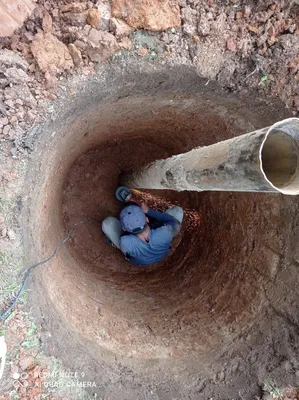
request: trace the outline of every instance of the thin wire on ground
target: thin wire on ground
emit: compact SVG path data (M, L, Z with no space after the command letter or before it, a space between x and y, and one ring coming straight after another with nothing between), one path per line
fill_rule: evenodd
M25 274L23 280L22 284L19 291L17 295L10 306L8 308L0 317L0 321L3 321L7 319L7 318L15 307L21 297L26 285L32 270L41 265L45 264L55 257L59 249L69 240L70 236L73 231L75 227L86 222L91 219L98 222L101 222L96 219L92 217L86 217L86 218L74 224L70 225L69 229L67 234L63 240L59 242L54 251L48 258L42 261L27 268L23 271L21 272Z

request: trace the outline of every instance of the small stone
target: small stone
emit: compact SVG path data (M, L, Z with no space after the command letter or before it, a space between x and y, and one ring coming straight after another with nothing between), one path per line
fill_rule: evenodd
M258 29L259 30L257 26L253 25L248 25L247 29L249 29L247 30L254 33L258 33Z
M29 69L30 72L34 72L36 69L36 68L35 64L31 63L33 64L30 64Z
M5 100L5 104L11 108L15 108L13 107L15 106L13 101L11 100Z
M0 116L4 116L3 117L7 115L7 111L6 108L2 102L0 100Z
M293 52L295 50L293 49L298 49L299 39L299 38L297 35L285 34L283 35L281 35L280 38L279 42L283 48L284 50Z
M59 12L58 8L53 8L51 12L52 12L52 16L55 18L58 18L59 16Z
M178 0L138 0L138 2L131 0L112 0L112 13L114 17L124 19L131 27L151 30L155 31L164 30L174 27L181 27L181 22L180 9Z
M21 99L16 99L15 102L17 104L23 106L24 103L23 102Z
M11 131L11 127L10 125L6 125L3 129L3 135L7 136L9 135Z
M268 38L267 43L268 41L269 46L272 46L275 42L276 44L277 40L275 36L270 36L272 37Z
M137 54L142 57L143 57L148 55L148 49L146 49L146 48L142 46L138 49Z
M199 43L200 41L200 37L198 35L194 35L193 37L192 35L192 39L195 43Z
M36 114L33 110L29 110L27 114L28 118L30 121L34 121L36 118Z
M207 19L205 15L202 15L199 21L198 26L198 31L201 35L205 36L209 34L211 29L210 21Z
M87 3L85 2L83 3L72 3L60 6L60 11L63 13L69 12L80 13L87 9Z
M12 148L10 152L12 156L12 158L16 158L17 154L17 149L16 148Z
M274 25L271 25L268 30L267 32L270 37L273 36L275 36L276 32L274 27L272 26Z
M43 18L42 23L42 27L44 32L47 33L51 33L53 28L52 18L48 12L46 12Z
M88 10L87 21L88 24L94 28L98 29L100 27L101 19L101 15L98 9L93 8Z
M9 229L7 231L7 235L10 241L11 239L12 241L16 239L17 235L16 234L13 230Z
M13 377L14 380L18 380L20 378L20 374L17 372L15 372L12 377Z
M104 61L99 51L99 49L92 47L91 47L87 49L87 54L90 61L95 62L102 62ZM87 65L86 63L85 65Z
M10 124L14 127L16 127L18 124L18 119L14 114L14 116L10 118Z
M0 118L0 126L4 126L8 124L8 118L6 117L2 118Z
M74 26L75 27L83 27L86 25L87 21L88 12L86 11L85 11L81 13L70 12L66 13L63 14L63 20L70 25Z
M99 0L96 5L98 10L99 10L101 17L100 29L104 31L109 31L110 26L111 12L111 6L110 1L104 0Z
M244 7L243 14L243 15L245 18L250 16L251 12L251 10L250 6L245 5L247 6Z
M273 11L277 10L278 4L272 3L274 4L270 4L268 8Z
M217 377L220 382L224 381L225 379L225 374L222 370L222 372L218 373Z
M120 19L116 18L112 18L110 22L110 28L111 30L116 36L121 38L130 35L133 31L135 30L124 21Z
M132 41L128 38L126 37L122 39L121 42L119 42L120 47L126 50L132 50L133 46Z
M115 36L110 33L102 31L98 31L93 28L90 31L88 38L90 42L90 46L86 49L87 54L91 61L98 62L105 62L109 58L117 51L121 48L120 47L116 40Z
M92 29L93 28L89 25L85 25L83 29L82 29L80 33L82 34L80 36L83 41L86 40L86 36L88 36Z
M20 110L15 114L19 121L24 119L24 110L22 109Z
M81 40L77 40L72 44L76 45L74 46L81 50L85 50L87 46L87 43L86 43Z
M54 93L50 93L52 92L48 93L47 97L51 100L55 100L57 97L58 96Z
M74 65L77 67L81 65L82 63L82 56L80 50L73 44L69 44L68 48L71 55L73 59Z
M64 70L69 70L73 67L73 63L72 58L70 54L66 45L57 39L58 38L50 33L37 33L35 38L30 47L33 55L41 71L45 73L48 72L53 75Z
M27 356L20 360L19 365L21 369L21 370L25 371L29 370L33 368L35 363L34 358L33 356Z
M236 52L236 45L235 41L231 38L230 37L227 41L226 46L227 44L227 48L229 51Z
M187 35L192 36L196 34L196 30L197 16L195 10L193 9L189 6L181 8L181 17L183 24L183 30Z
M267 32L268 36L268 43L271 47L277 40L276 37L276 33L275 28L271 25L268 30Z
M267 46L265 44L263 47L258 50L258 54L262 56L264 56L267 50Z

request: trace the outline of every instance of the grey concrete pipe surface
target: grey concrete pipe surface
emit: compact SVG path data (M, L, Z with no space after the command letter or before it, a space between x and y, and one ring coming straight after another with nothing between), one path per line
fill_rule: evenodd
M132 188L185 190L200 191L206 190L213 191L267 192L278 192L291 195L299 194L299 173L298 169L299 149L299 118L289 118L276 123L270 127L259 130L205 147L198 147L186 153L173 156L164 160L159 160L130 175L124 176L122 182Z

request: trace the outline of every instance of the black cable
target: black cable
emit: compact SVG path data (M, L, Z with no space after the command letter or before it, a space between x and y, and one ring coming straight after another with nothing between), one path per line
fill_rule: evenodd
M59 242L52 255L50 256L46 259L40 262L29 267L23 271L25 274L21 287L17 295L12 303L8 308L0 317L0 321L4 321L15 307L21 296L23 292L29 277L32 270L37 267L48 262L49 261L54 257L55 257L60 247L64 245L68 240L69 239L72 232L76 226L81 224L84 223L90 219L92 219L100 223L101 222L92 217L86 217L85 219L78 222L74 224L70 225L69 230L65 238L60 242Z

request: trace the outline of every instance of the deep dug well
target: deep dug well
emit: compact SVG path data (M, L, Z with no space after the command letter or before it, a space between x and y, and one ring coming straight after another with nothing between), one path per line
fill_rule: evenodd
M131 267L116 250L106 245L99 224L88 222L77 227L74 236L47 267L36 272L34 291L51 312L70 333L65 348L72 347L72 331L79 335L82 346L92 346L92 355L102 350L134 364L163 360L164 374L183 362L186 368L193 368L198 361L217 356L233 345L237 349L249 329L260 322L259 317L268 307L268 301L276 301L290 290L282 282L289 277L284 275L281 252L296 251L294 245L297 239L297 202L295 197L289 198L277 194L162 192L149 191L144 195L156 208L164 209L170 204L180 204L186 211L183 229L170 256L164 261L149 268ZM115 68L79 86L75 98L59 104L59 112L39 130L38 142L28 175L31 201L28 207L28 217L31 222L27 245L32 257L44 258L56 246L58 238L62 238L69 225L90 215L101 220L108 215L117 215L122 207L113 196L120 174L137 168L151 161L202 145L207 145L272 123L278 119L277 107L268 106L267 113L261 111L259 100L253 97L241 98L223 93L214 84L207 87L191 70L185 69L136 71L127 73ZM286 220L292 216L291 226ZM95 357L93 362L97 363L101 359Z

